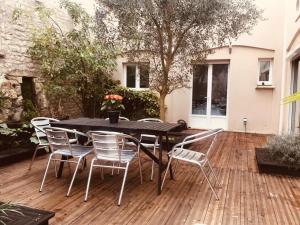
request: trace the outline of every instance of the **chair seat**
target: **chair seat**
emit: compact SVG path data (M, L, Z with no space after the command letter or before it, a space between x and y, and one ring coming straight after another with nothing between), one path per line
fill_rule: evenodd
M71 144L76 143L77 143L77 139L75 138L73 139L69 139L69 141Z
M203 153L190 150L187 149L177 148L173 150L173 158L179 159L180 160L187 161L193 163L199 164L203 164L207 161L207 157ZM170 152L169 154L171 155L172 153Z
M122 150L121 153L120 157L119 154L108 152L110 153L104 154L99 154L98 152L97 156L94 157L95 159L109 161L114 161L119 162L121 158L121 162L123 163L127 163L134 159L136 157L137 153L135 151L129 150Z
M149 143L147 143L141 142L142 145L147 148L153 148L154 146L159 147L159 144ZM133 142L126 142L126 146L135 146L137 145ZM152 150L154 149L149 149Z
M71 152L70 153L69 149L60 149L55 151L54 154L58 154L68 156L79 157L83 157L89 154L93 151L93 147L89 146L75 145L71 145L72 151L72 155Z

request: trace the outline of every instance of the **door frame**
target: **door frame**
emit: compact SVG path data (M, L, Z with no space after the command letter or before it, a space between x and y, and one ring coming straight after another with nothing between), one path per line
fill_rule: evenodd
M300 69L299 71L300 63L300 56L296 56L298 57L295 57L290 61L291 71L290 93L290 96L299 90L300 90ZM300 124L296 124L297 118L296 120L297 106L297 102L292 102L294 103L290 103L289 110L288 130L289 133L292 134L296 133L296 128L298 128L298 133ZM295 85L295 78L297 78L296 84L296 88ZM297 72L297 77L296 75Z
M191 72L192 70L191 78L192 76L191 83L191 89L189 103L189 124L190 124L192 128L200 128L209 129L218 128L222 128L226 130L228 129L229 107L229 90L230 84L229 85L230 72L230 60L210 60L205 63L196 63L191 65ZM211 115L211 108L212 86L212 73L213 65L215 65L216 64L224 64L228 65L227 78L227 84L226 105L226 116ZM193 66L195 66L196 65L208 65L207 92L207 114L205 115L200 115L194 114L192 113L193 91L193 75L194 77L193 70ZM201 120L205 121L204 126L193 126L193 120ZM224 120L221 122L219 121Z

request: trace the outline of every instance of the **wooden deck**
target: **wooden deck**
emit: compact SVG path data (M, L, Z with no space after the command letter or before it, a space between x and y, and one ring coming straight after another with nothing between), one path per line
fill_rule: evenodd
M176 172L176 181L168 179L161 195L157 197L155 182L149 181L150 171L150 160L144 155L143 160L143 170L145 182L140 186L139 181L137 163L132 164L125 189L122 204L119 208L116 203L122 176L118 175L110 176L108 170L104 181L100 181L100 173L95 170L91 185L90 195L87 203L83 201L85 188L87 180L87 169L81 173L75 183L70 197L65 197L70 179L69 170L65 169L63 177L59 179L54 178L54 168L47 178L43 193L38 192L39 187L46 162L46 156L37 158L31 171L26 170L30 161L26 161L9 166L0 168L0 201L11 201L42 209L56 211L56 217L50 220L50 224L61 225L71 224L78 225L94 224L98 225L107 224L184 224L188 225L213 224L251 224L255 225L260 224L267 225L300 224L300 179L278 176L262 175L258 174L255 160L254 148L261 146L265 143L266 137L262 135L235 133L226 132L219 137L217 146L212 154L211 161L218 174L221 185L217 190L220 197L219 201L215 200L207 183L203 182L203 175L194 167L180 163Z

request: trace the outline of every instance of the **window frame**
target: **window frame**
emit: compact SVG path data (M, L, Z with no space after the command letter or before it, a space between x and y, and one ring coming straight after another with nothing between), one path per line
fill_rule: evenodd
M124 86L130 89L137 90L148 90L149 88L150 87L144 88L139 86L141 86L140 81L141 81L140 76L140 64L142 63L125 63L123 64L124 78ZM134 66L136 67L135 74L135 87L128 87L127 84L127 66ZM150 65L147 61L146 64ZM150 77L150 72L149 74L149 79ZM150 84L150 81L149 82Z
M258 64L257 81L257 85L260 86L272 86L273 82L273 58L259 58L258 60ZM260 63L262 62L270 62L269 76L269 80L267 81L260 81L260 73L261 75L260 67Z

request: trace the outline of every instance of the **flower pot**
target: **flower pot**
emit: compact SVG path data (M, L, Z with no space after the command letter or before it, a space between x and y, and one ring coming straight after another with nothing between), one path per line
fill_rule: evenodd
M118 123L119 119L120 111L108 111L108 115L110 123Z

